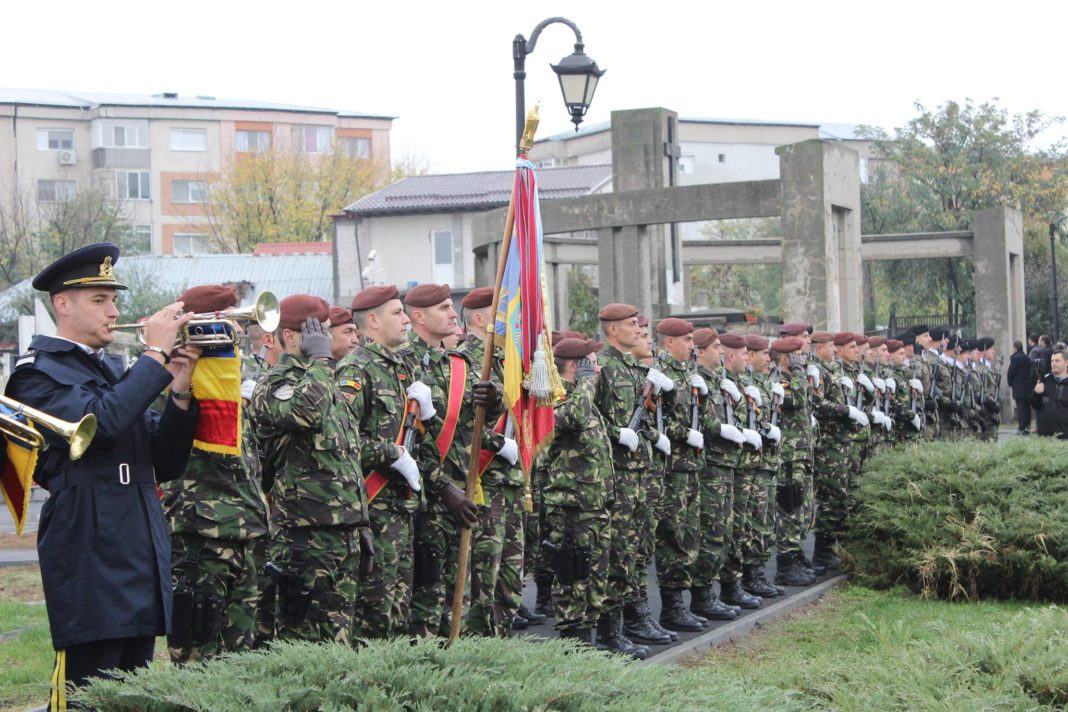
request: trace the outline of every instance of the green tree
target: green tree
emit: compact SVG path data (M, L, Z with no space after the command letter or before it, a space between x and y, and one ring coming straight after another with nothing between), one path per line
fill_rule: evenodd
M763 317L780 314L782 302L782 264L767 265L749 264L696 265L691 272L691 288L693 292L702 291L707 294L709 307L735 308ZM776 218L726 220L711 222L702 229L703 236L712 240L735 240L781 238L782 234L780 221Z
M600 329L598 317L599 307L598 297L594 287L592 278L580 267L575 267L568 271L568 300L571 312L569 322L561 328L583 332L596 337Z

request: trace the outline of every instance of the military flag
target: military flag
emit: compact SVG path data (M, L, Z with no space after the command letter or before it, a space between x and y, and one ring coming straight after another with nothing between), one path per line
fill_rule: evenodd
M16 527L16 533L21 535L29 510L33 473L37 464L38 449L10 435L4 435L5 448L0 466L0 487ZM0 415L17 420L32 430L33 426L26 418L5 405L0 405Z

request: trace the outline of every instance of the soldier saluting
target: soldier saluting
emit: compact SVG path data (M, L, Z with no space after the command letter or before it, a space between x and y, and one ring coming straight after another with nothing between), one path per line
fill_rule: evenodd
M98 417L97 437L82 458L72 462L67 443L45 430L48 450L41 453L34 479L51 494L42 511L37 544L55 659L50 708L66 709L66 683L79 685L109 669L129 670L149 665L156 637L167 631L171 617L170 542L155 483L181 476L187 463L199 412L189 386L200 350L190 347L174 350L178 330L193 314L181 315L182 303L171 304L147 319L144 326L145 353L124 373L120 356L103 353L114 337L110 326L118 319L117 290L126 289L112 273L120 252L112 243L86 246L54 262L33 279L33 288L49 292L56 315L57 336L35 336L7 385L8 396L64 420L76 421L90 412ZM169 384L171 390L161 415L148 407Z

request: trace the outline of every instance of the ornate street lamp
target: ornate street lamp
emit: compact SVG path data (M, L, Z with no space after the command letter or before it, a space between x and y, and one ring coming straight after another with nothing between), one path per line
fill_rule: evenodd
M559 64L550 66L558 75L564 100L577 131L592 101L599 80L606 70L599 69L596 63L584 53L584 46L580 30L572 21L562 17L553 17L543 21L536 26L528 40L521 34L516 35L513 42L514 77L516 81L516 151L519 156L519 144L525 124L525 57L533 52L541 32L550 24L559 23L568 25L575 32L576 40L573 53L561 60Z

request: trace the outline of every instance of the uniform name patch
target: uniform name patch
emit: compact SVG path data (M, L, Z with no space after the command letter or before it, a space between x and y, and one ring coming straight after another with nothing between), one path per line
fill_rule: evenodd
M280 400L285 401L291 399L294 394L294 390L291 384L286 384L277 388L273 393L274 397Z

